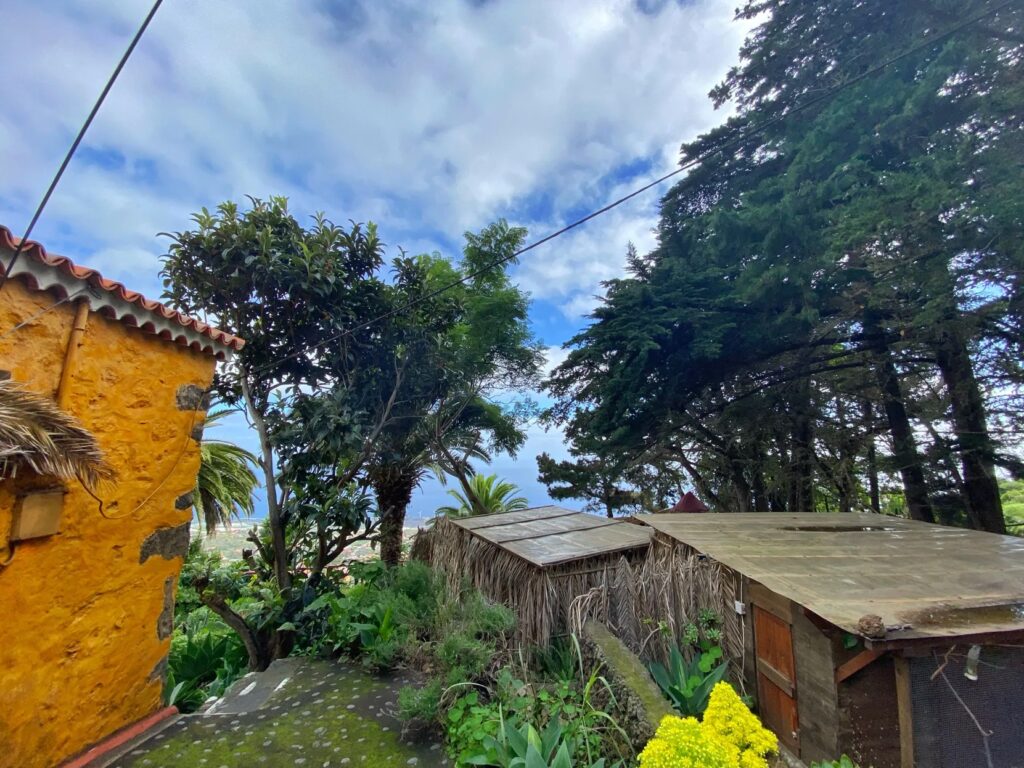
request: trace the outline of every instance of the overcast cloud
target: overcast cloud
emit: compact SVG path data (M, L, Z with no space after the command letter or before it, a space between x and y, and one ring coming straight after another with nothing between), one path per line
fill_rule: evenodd
M44 245L158 298L159 232L186 228L192 211L232 198L286 194L297 215L323 209L335 221L375 219L386 242L413 251L457 252L462 233L503 216L539 237L676 165L679 144L720 121L705 94L735 60L745 27L731 19L735 0L664 2L514 0L405 2L167 0L104 106L34 234ZM6 0L0 13L5 45L0 118L0 221L20 233L64 151L148 7L150 0ZM581 326L602 281L621 273L627 241L650 248L659 196L654 191L527 255L515 274L534 297L534 325L545 343L557 347ZM522 486L533 503L546 502L532 456L541 449L559 454L561 436L535 431L517 461L500 460L494 468ZM417 502L427 509L441 497L432 487Z

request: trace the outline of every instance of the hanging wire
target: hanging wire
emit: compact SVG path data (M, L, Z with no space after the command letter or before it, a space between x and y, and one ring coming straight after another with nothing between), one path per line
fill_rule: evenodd
M894 64L938 43L1020 1L1006 0L984 12L929 37L920 43L883 61L776 116L748 129L741 131L733 137L633 191L508 255L499 258L443 286L413 299L385 313L326 338L325 344L355 333L401 313L423 302L433 298L513 260L524 254L573 230L714 156L718 155L794 115L828 100L843 91L881 72ZM279 364L306 354L303 349L249 370L253 374L258 374Z
M35 211L6 268L0 269L0 291L2 291L11 273L27 243L38 221L70 162L80 145L88 129L124 67L163 1L155 0L154 4L138 29L113 72L109 78L74 140Z

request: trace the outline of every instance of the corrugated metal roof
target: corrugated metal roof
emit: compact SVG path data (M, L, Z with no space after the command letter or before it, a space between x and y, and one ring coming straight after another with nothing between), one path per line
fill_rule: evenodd
M754 580L847 631L858 634L858 620L865 615L879 615L889 630L885 640L940 638L1024 630L1024 539L871 514L710 513L641 515L636 519Z
M542 568L597 556L646 547L652 535L650 529L620 520L612 520L578 512L555 506L544 506L521 511L474 517L450 519L452 523L497 546Z

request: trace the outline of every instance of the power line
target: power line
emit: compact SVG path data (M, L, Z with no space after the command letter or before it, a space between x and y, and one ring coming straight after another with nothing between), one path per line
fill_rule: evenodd
M134 36L96 101L48 187L6 268L0 272L0 291L2 291L37 222L65 171L108 94L163 1L155 0L154 4Z
M64 304L90 291L88 286L79 290L69 294L38 312L32 315L0 335L0 340L31 324L37 319L42 316Z
M730 139L683 164L672 171L510 254L499 258L456 280L413 299L383 314L326 338L325 344L355 333L407 310L511 261L528 252L598 217L708 159L789 118L829 99L844 90L923 50L936 44L1018 2L1018 0L1007 1L933 36L901 53L891 57L792 108L749 129L741 131ZM297 351L272 362L252 369L250 373L259 373L283 362L302 356L305 352Z

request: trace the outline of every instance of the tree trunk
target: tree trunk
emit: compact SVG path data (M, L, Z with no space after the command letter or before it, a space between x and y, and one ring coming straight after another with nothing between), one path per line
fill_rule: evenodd
M790 477L790 489L789 512L815 512L814 500L812 426L809 414L809 403L805 400L801 403L792 432L792 459Z
M870 402L864 401L864 420L867 431L866 467L868 479L870 506L875 513L881 513L878 468L875 442L873 409Z
M934 514L930 501L922 464L909 418L905 406L897 370L888 346L882 346L877 352L878 357L875 367L876 374L883 401L883 406L893 440L894 458L900 473L909 512L912 519L928 522L935 522Z
M767 489L765 483L763 468L759 465L755 465L752 475L752 488L754 503L754 511L761 512L765 512L769 511L769 505Z
M372 483L377 499L380 521L379 536L381 560L390 567L398 566L401 559L401 549L406 511L415 485L415 474L398 467L384 466L372 473Z
M247 379L247 375L243 370L241 378L243 394L250 417L259 437L261 453L260 464L263 471L268 509L268 522L271 533L274 571L279 589L285 596L291 588L292 581L284 529L277 493L276 473L273 447L270 441L269 434L263 415L256 407Z
M744 472L744 463L741 458L730 451L728 462L736 507L735 512L746 512L751 511L752 490Z
M963 337L954 326L948 325L940 330L936 345L937 363L950 399L954 432L957 437L963 470L963 488L971 527L995 533L1006 534L1006 529L993 459L995 451L987 427L986 410L973 368L973 364Z
M261 636L247 624L241 616L232 610L223 597L209 591L200 592L201 602L217 615L233 630L238 634L246 649L249 659L249 669L255 671L264 671L273 660L270 648Z
M448 459L452 472L462 489L466 500L470 503L474 515L482 515L488 513L480 502L474 491L467 472L467 462L458 460L439 439L435 445L444 455Z

